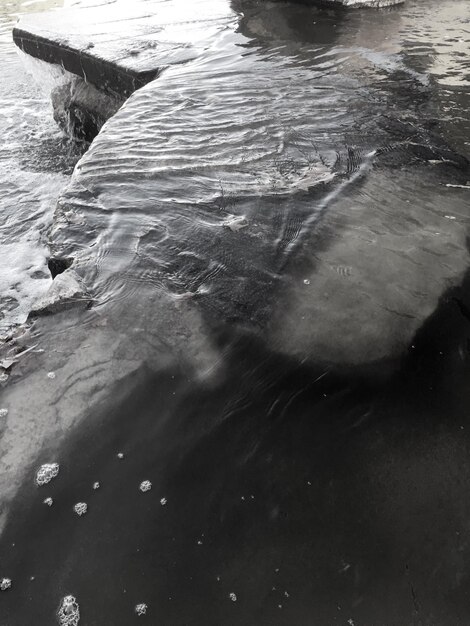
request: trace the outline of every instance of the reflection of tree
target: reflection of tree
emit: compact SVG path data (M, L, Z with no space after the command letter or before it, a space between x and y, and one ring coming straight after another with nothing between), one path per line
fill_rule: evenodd
M364 87L371 87L372 91L363 95L371 107L375 98L377 105L396 117L415 117L418 123L423 123L423 115L429 119L440 120L442 128L450 134L451 143L463 154L470 154L467 138L470 133L470 110L467 84L470 79L470 64L466 52L469 48L470 38L462 18L466 8L466 0L449 0L444 4L432 3L417 14L417 9L406 5L384 10L346 11L292 2L276 2L254 3L249 0L232 0L232 8L240 15L239 30L253 45L265 47L276 54L289 56L291 63L298 65L317 65L322 56L312 53L312 46L319 46L323 55L334 54L341 58L341 72L360 81Z
M282 2L254 3L249 0L232 0L232 9L240 15L239 30L249 38L268 45L273 43L280 42L294 46L299 50L307 43L325 45L332 45L336 37L338 24L343 18L344 12L333 11L324 7L312 6L302 3Z

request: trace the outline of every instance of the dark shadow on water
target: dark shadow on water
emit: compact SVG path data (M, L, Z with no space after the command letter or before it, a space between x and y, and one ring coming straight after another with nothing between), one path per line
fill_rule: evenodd
M157 375L142 370L132 383L133 393L90 419L62 448L60 476L48 486L36 489L32 479L22 489L1 540L0 563L14 581L14 592L0 595L0 611L5 624L48 626L61 596L76 594L86 626L133 624L135 604L148 603L147 624L311 625L313 616L318 623L358 624L464 626L470 609L468 597L470 441L468 376L470 372L470 273L460 288L445 293L436 312L417 333L396 375L387 382L372 383L350 371L341 373L302 366L272 352L251 337L219 335L227 362L226 376L214 387L193 383L178 367ZM88 513L80 518L71 510L77 501L88 502ZM138 488L142 480L151 480L152 490L143 494ZM55 500L49 509L42 500L49 495Z
M337 37L337 27L347 14L341 10L328 8L301 2L288 2L284 1L263 3L250 0L231 0L231 7L240 16L239 23L239 30L247 37L256 41L257 45L272 45L281 42L290 42L296 47L307 44L324 45L332 45Z

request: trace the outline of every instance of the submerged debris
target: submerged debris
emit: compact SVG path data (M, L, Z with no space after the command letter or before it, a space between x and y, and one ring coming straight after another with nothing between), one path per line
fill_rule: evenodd
M235 593L233 593L233 592L229 594L230 599L232 602L236 602L237 601L237 597Z
M5 591L11 588L12 583L11 579L7 578L3 578L0 582L0 591Z
M53 505L53 499L51 497L47 497L43 502L45 504L50 507Z
M4 408L1 408L0 411L0 418L3 418L7 416L8 414L8 409Z
M139 488L142 492L146 492L152 489L152 484L149 480L145 480L143 481L142 481L139 487Z
M48 463L42 465L37 472L36 477L36 483L39 487L49 483L53 478L57 477L59 470L59 463Z
M62 601L57 613L60 626L78 626L80 619L80 614L78 602L74 596L68 594Z
M229 229L233 232L237 232L242 229L248 226L248 223L245 216L240 216L230 215L222 224L223 226Z
M165 498L161 498L160 503L163 507L164 506L167 504L167 499Z
M46 293L40 296L34 301L30 315L45 315L65 310L72 307L87 307L91 301L81 278L74 270L69 269L55 277L51 285Z
M96 490L100 488L100 484L97 480L93 485L93 489Z

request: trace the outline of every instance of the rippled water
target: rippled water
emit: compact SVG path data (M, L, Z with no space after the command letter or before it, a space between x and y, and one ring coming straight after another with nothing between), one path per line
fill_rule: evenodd
M34 298L46 290L51 281L46 261L47 253L45 232L51 223L58 194L65 184L78 157L57 128L52 119L49 94L41 91L31 76L26 73L12 41L11 30L17 18L26 11L46 10L61 4L53 1L25 2L3 0L0 4L0 50L2 69L2 93L0 99L0 130L2 138L2 148L0 156L0 208L2 216L0 227L0 242L2 257L2 267L0 271L0 331L6 332L14 325L25 321Z
M61 199L64 210L53 239L57 253L76 257L100 304L122 307L122 298L134 301L138 292L146 298L196 298L185 308L203 310L203 316L217 324L222 319L250 327L266 336L270 345L287 353L324 362L359 363L398 356L449 285L459 283L468 264L465 225L467 192L445 186L467 182L465 155L468 151L468 111L455 103L465 93L468 56L442 47L435 25L442 22L438 4L410 3L406 11L345 14L280 3L261 8L248 2L234 5L240 14L221 17L219 29L208 37L207 50L196 61L167 69L158 80L135 94L94 143L93 150L81 161L71 185ZM470 41L463 4L453 2L453 40L459 23L460 42ZM439 63L448 70L446 76L434 74ZM142 328L152 327L143 308ZM454 124L458 125L459 142L453 142ZM162 326L155 334L167 337L169 330ZM463 76L456 86L456 71Z
M465 0L408 0L405 6L379 12L340 12L285 2L200 2L195 30L216 10L204 48L189 62L168 67L157 80L135 93L105 126L64 187L51 233L52 254L71 258L94 298L92 307L37 321L22 343L44 351L27 354L12 371L1 401L8 411L1 425L3 527L0 555L0 576L12 577L12 589L1 599L10 625L49 626L56 610L72 597L84 625L129 624L138 619L153 624L268 625L459 626L468 623L469 493L469 440L470 309L468 236L470 13ZM34 484L35 471L60 463L60 475L40 489ZM182 5L175 1L178 36L184 37ZM75 515L76 504L86 505L86 515Z

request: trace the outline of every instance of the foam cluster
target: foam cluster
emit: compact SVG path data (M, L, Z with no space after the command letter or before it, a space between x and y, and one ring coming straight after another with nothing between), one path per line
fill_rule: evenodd
M49 483L53 478L57 477L59 470L59 463L48 463L42 465L37 472L36 477L36 483L39 487Z
M147 604L143 603L141 603L136 605L135 610L136 614L140 616L145 615L147 611Z
M69 595L64 597L60 605L58 612L58 618L60 626L79 626L80 616L79 606L75 596Z
M78 516L82 516L86 514L88 509L88 505L83 502L79 502L74 505L74 511Z
M149 480L145 480L141 482L140 487L139 487L142 492L146 492L150 490L152 488L152 484Z

